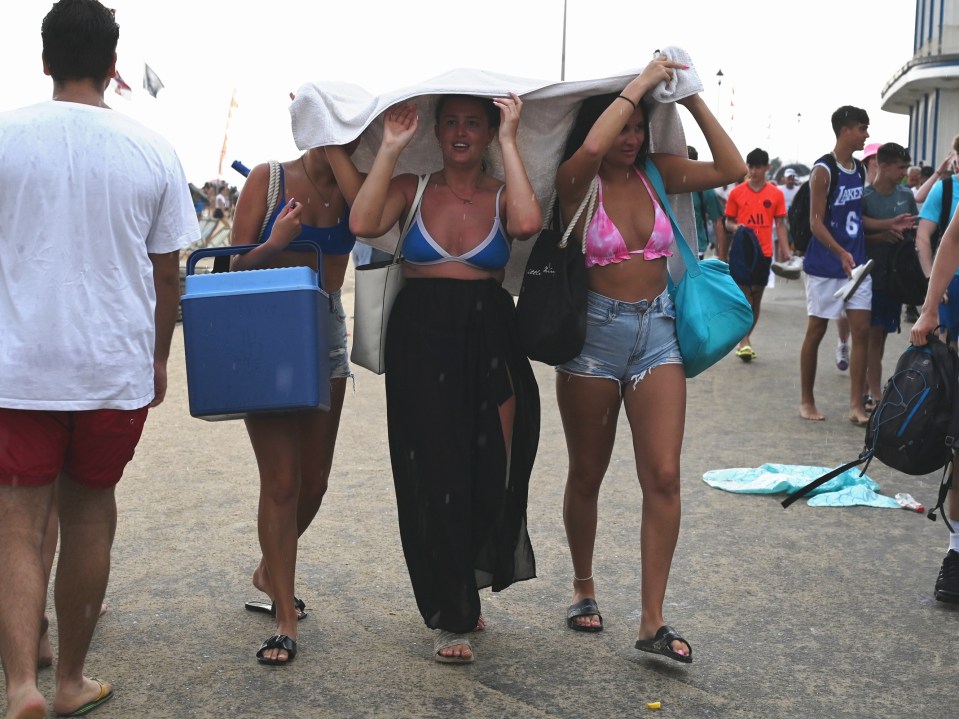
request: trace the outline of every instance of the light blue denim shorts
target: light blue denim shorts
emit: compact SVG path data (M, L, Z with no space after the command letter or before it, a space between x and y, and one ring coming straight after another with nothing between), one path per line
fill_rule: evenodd
M581 376L612 379L623 385L631 381L634 387L655 367L667 364L683 364L675 329L675 307L666 290L652 301L623 302L589 291L587 298L587 333L582 353L572 360L556 367L556 371Z
M330 377L335 378L352 377L347 348L347 335L346 316L341 297L341 289L330 294L332 305L328 325L328 338Z

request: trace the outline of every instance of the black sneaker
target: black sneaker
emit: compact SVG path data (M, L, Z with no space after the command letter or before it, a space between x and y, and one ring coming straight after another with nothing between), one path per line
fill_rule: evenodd
M906 305L904 312L904 321L910 323L915 323L918 319L919 315L917 309L914 305Z
M950 549L943 561L935 586L935 598L939 601L951 603L959 603L959 552Z

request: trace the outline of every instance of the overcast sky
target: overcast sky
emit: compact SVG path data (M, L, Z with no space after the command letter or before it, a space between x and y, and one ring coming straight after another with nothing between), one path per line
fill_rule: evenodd
M559 81L562 61L563 0L484 0L472 3L417 0L403 4L368 0L337 2L274 0L268 3L108 0L121 26L118 71L135 91L129 100L108 92L108 103L162 132L178 149L189 179L197 185L216 177L233 92L238 105L229 119L228 145L222 178L238 183L242 179L227 166L235 158L250 166L272 159L289 160L299 154L291 138L288 93L309 80L341 80L356 83L374 94L410 85L458 67L472 67L529 78ZM811 162L835 143L828 118L839 105L852 104L867 109L874 141L907 143L908 118L880 110L882 87L911 57L915 7L913 0L885 0L873 3L813 0L756 4L754 0L691 0L687 2L652 2L645 0L568 0L565 71L567 80L597 79L644 67L656 48L674 44L688 50L705 84L704 97L744 155L756 145L787 161ZM40 22L52 3L48 0L5 2L0 25L0 67L5 68L0 111L50 98L51 86L41 67ZM152 67L166 86L155 99L142 90L143 62ZM688 140L709 155L695 125L682 110Z

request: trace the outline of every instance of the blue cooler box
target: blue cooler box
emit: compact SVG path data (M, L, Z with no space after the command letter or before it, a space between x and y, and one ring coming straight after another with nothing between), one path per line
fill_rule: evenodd
M296 267L193 275L196 259L213 254L236 254L247 246L194 251L188 264L184 295L181 300L190 415L211 421L241 418L253 413L301 410L328 410L330 405L329 360L327 330L331 299L319 286L318 273L307 267Z

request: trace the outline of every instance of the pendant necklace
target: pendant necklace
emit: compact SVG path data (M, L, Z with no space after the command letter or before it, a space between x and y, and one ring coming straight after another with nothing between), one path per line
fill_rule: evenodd
M473 195L468 199L461 196L456 193L447 182L446 186L449 191L455 197L463 202L463 204L469 205L473 205L473 199L475 196L477 189L478 188L474 188Z
M305 164L304 156L301 155L300 159L306 178L323 201L324 207L329 209L332 199L332 192L328 200L319 189L313 180L310 176Z

